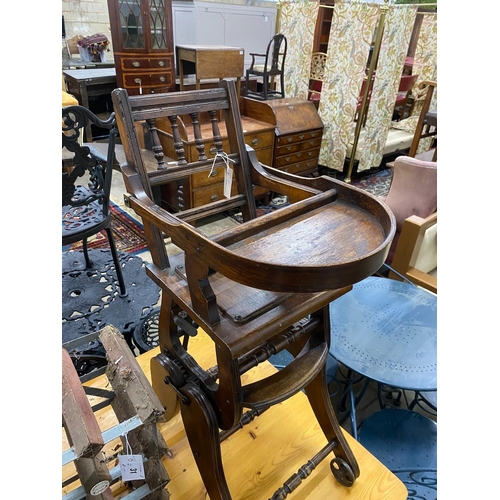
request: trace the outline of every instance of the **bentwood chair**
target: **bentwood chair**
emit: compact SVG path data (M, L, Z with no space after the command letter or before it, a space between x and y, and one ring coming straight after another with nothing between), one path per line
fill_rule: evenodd
M260 164L253 149L245 143L234 80L222 80L218 88L130 97L125 89L114 89L112 96L119 131L127 161L121 167L131 208L141 216L152 259L146 272L162 289L158 331L161 352L151 360L152 384L164 406L167 421L180 410L187 436L210 500L231 500L231 493L225 477L220 444L223 439L274 405L304 389L328 444L312 459L317 464L333 452L334 457L330 464L333 475L343 486L350 487L359 475L357 462L341 430L330 402L326 378L329 338L329 303L352 288L352 284L374 273L385 260L395 227L394 215L376 197L334 179L325 177L310 178L300 177ZM155 202L152 187L157 183L175 182L188 176L204 179L213 172L223 172L226 180L225 198L192 208L171 213ZM245 222L209 238L194 223L199 219L235 208L241 210ZM189 338L196 335L199 327L213 340L217 366L203 369L189 351ZM254 383L244 384L244 373L286 349L295 358L282 369ZM291 204L257 218L253 186L287 196ZM143 119L148 124L159 167L156 172L148 171L143 160L135 124ZM178 125L180 118L193 129L199 157L190 163L186 160ZM176 159L165 164L158 128L161 119L174 138ZM279 487L272 498L283 498L300 484L295 474ZM180 249L179 253L167 255L164 236ZM219 122L220 110L224 118L228 141L222 141ZM210 116L212 128L199 127L202 113ZM205 152L214 147L218 153L208 160Z
M285 98L284 81L284 71L287 48L287 38L282 34L276 34L271 39L268 44L265 54L254 53L250 53L252 60L250 67L246 70L246 96L257 99L266 100L276 98ZM262 78L262 92L250 91L248 84L251 75L257 76ZM275 83L276 78L279 82L279 89L276 88Z
M91 268L93 264L89 257L87 239L102 231L106 232L119 285L121 295L126 296L126 289L111 227L111 213L109 209L112 172L114 157L114 148L117 131L114 113L105 121L101 120L85 107L81 106L68 106L62 108L62 146L66 156L72 156L70 168L66 168L62 175L62 245L68 245L82 240L86 267ZM107 148L107 158L104 162L91 153L89 146L80 142L80 135L88 124L94 124L105 129L109 129L109 142Z

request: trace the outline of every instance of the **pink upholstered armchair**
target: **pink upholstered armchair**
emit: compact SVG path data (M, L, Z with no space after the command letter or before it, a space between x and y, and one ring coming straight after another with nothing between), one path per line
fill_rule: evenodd
M391 264L394 254L405 219L413 215L425 218L437 211L437 162L422 161L412 157L400 156L395 160L393 178L388 194L384 200L394 213L396 220L396 233L386 260L386 264Z

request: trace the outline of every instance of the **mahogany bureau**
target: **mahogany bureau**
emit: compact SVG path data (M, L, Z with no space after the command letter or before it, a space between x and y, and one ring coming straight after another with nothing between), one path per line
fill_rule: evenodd
M311 101L295 98L275 99L264 101L244 97L241 101L241 113L246 116L272 124L275 130L274 156L271 166L292 174L305 175L316 173L318 169L318 162L324 125L314 105Z

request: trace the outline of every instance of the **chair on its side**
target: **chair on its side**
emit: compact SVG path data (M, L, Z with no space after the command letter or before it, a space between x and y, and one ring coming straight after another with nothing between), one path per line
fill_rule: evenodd
M315 465L332 453L331 472L342 485L351 486L359 475L359 467L338 423L329 398L326 369L330 338L329 303L349 290L353 284L376 271L385 260L395 229L394 215L376 197L327 176L311 178L297 176L260 164L252 147L245 144L235 80L225 79L214 89L128 97L126 89L115 89L111 94L127 161L121 167L131 208L141 216L152 259L146 272L162 289L159 322L160 353L151 360L152 385L166 409L165 416L167 420L180 410L186 433L202 478L211 500L231 500L231 493L225 477L221 452L221 441L268 409L304 389L328 444L314 457ZM198 207L170 213L154 201L152 188L155 182L176 182L190 176L204 181L209 175L225 176L225 197ZM149 125L156 154L162 156L161 142L158 138L158 122L163 119L174 139L176 159L160 166L156 172L147 172L135 126L142 119ZM194 224L197 220L236 208L240 208L244 222L209 238ZM203 368L189 350L189 336L196 336L199 326L213 340L216 365ZM256 382L245 384L245 375L249 370L286 349L294 358L284 368ZM253 192L254 186L287 196L291 205L258 217ZM184 124L192 127L198 155L190 161L185 157L178 123L182 115ZM283 498L297 487L305 476L295 474L269 497ZM168 256L164 239L165 234L181 250ZM228 140L222 141L219 119L222 110ZM210 116L212 127L200 127L201 114ZM215 147L215 158L207 158L206 150Z
M116 123L114 113L105 121L101 120L85 107L81 106L67 106L62 109L62 148L66 150L65 157L73 155L72 166L63 171L62 178L62 246L83 241L83 251L87 269L93 265L89 257L87 242L88 238L102 231L106 232L118 280L121 295L126 296L126 289L111 227L110 196L115 140L117 134ZM107 149L107 158L105 162L91 154L89 146L79 141L80 135L90 123L109 130L109 141Z
M257 99L266 100L276 98L285 98L284 71L287 48L287 38L282 34L276 34L271 39L268 44L265 54L254 53L250 53L252 60L250 67L246 70L246 96ZM262 77L262 92L250 91L248 84L251 75ZM279 79L279 89L275 89L275 80Z
M413 214L404 221L397 245L392 260L391 266L396 272L390 271L388 277L394 279L402 281L404 277L413 283L423 287L434 293L437 293L437 212L433 212L430 216L423 218Z
M437 163L424 161L406 156L401 156L395 159L393 178L387 196L382 198L394 213L396 220L396 233L387 258L386 263L391 266L405 220L412 215L425 218L437 211Z

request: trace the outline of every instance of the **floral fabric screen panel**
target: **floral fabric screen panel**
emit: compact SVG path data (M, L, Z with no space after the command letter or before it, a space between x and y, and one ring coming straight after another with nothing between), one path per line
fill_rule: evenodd
M310 70L312 49L313 45L315 26L318 14L319 1L306 2L290 1L285 1L278 4L280 10L279 25L279 32L285 35L287 39L287 54L285 62L285 71L284 75L285 89L285 96L304 99L308 97L309 74Z
M370 48L377 24L380 5L376 4L360 3L339 3L335 4L330 32L323 82L321 98L318 111L325 126L319 160L320 164L330 168L342 171L348 143L351 139L358 98L364 76Z
M432 81L437 82L437 13L416 13L423 16L413 63L412 73L419 75L416 83L413 89L416 89L419 83L425 81ZM421 93L415 93L416 100L410 117L392 124L393 128L414 132L417 124L425 95L424 91ZM420 141L417 153L428 150L433 139L431 138L425 138ZM431 110L437 109L437 87L435 87L430 107Z
M383 34L373 87L364 131L363 140L358 142L359 159L358 172L377 166L381 163L394 109L395 102L413 27L418 6L414 5L393 6L389 8L385 17Z

